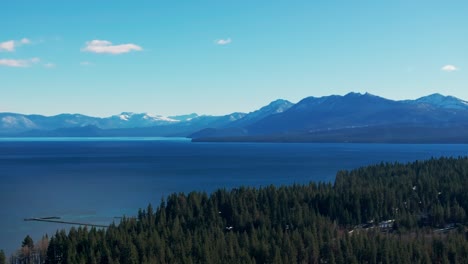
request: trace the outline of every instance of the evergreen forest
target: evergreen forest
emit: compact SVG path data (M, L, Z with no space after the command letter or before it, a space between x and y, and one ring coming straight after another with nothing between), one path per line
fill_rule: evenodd
M67 232L63 230L42 239L40 247L27 237L19 253L10 258L12 263L226 263L468 263L468 236L467 229L468 191L468 157L434 159L403 164L399 163L382 163L353 170L338 172L334 183L311 183L304 185L254 187L241 187L229 190L220 189L209 194L204 192L176 193L162 199L157 207L150 205L106 228L73 227Z

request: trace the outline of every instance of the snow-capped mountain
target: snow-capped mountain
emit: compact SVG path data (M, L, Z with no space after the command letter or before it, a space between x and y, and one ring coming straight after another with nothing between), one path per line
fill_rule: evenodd
M199 115L195 113L191 113L193 114L182 115L174 116L169 116L170 119L181 121L189 121L195 118L199 117Z
M461 107L463 101L454 97L434 96L424 97L416 100L396 101L369 94L351 93L343 96L307 97L283 113L269 116L246 128L252 133L261 134L268 132L275 132L312 131L361 127L408 124L413 125L436 126L445 126L449 124L457 124L468 121L468 108Z
M91 117L83 115L77 114L62 114L54 116L49 117L40 115L25 115L13 113L0 113L0 133L11 132L16 132L25 131L33 129L46 130L50 129L65 128L92 125L97 125L99 122L99 118Z
M249 113L235 124L232 125L247 125L251 123L253 123L262 119L268 116L284 112L285 111L292 107L294 104L286 100L280 99L278 99L263 107L258 110Z
M468 102L452 96L444 96L438 93L437 93L422 97L413 101L407 101L412 103L421 104L427 104L436 107L451 109L468 109Z
M155 122L160 122L158 121L167 122L178 122L179 120L174 119L160 115L151 114L147 113L142 113L124 112L120 113L122 114L115 116L111 116L113 117L117 117L121 120L125 121L138 120L147 120Z
M112 116L109 118L105 118L101 120L97 126L104 129L127 128L141 127L145 127L170 124L180 122L179 120L174 119L160 115L145 113L122 112L121 114Z
M93 117L77 114L61 114L53 116L31 115L25 115L13 113L0 113L0 134L22 132L34 129L37 130L51 130L65 128L69 128L90 126L94 126L101 129L110 129L133 128L165 125L177 123L184 119L180 120L159 115L155 115L146 113L139 113L123 112L123 113L105 118Z
M0 135L5 136L188 136L196 139L205 138L228 138L239 137L260 140L267 138L272 140L311 141L343 141L348 140L383 142L424 142L434 140L442 142L468 142L468 102L454 97L434 94L414 100L391 100L370 94L350 93L343 96L337 95L318 97L308 97L295 104L282 100L277 100L255 111L246 114L238 112L222 116L213 116L193 114L174 116L166 116L143 113L125 112L105 118L93 117L77 114L62 114L54 116L26 115L11 113L0 113Z
M34 129L38 128L36 124L24 115L12 113L0 113L0 130L5 131L14 131L30 129Z
M454 97L432 96L433 101L426 98L415 100L397 101L391 100L370 94L350 93L343 96L335 95L320 97L307 97L283 112L269 115L257 121L241 127L230 127L222 129L208 129L192 134L196 141L228 141L232 140L249 141L310 141L347 142L351 141L366 142L455 142L468 141L468 135L464 132L468 130L468 109L460 107L464 102Z

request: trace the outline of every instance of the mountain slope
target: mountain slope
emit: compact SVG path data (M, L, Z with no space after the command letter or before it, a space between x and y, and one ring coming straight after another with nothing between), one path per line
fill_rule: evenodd
M414 100L415 101L408 100L405 102L416 104L426 104L435 107L449 109L457 109L468 110L468 102L452 96L444 96L438 93L436 93Z
M244 127L251 125L267 117L284 112L291 108L294 104L286 100L279 99L274 101L258 110L252 112L247 114L241 118L233 122L227 124L226 126L218 128L210 127L205 128L202 130L192 134L188 136L192 138L205 137L209 137L214 136L218 137L223 136L236 136L247 135L247 131Z
M12 113L0 113L0 131L3 133L12 133L24 131L32 129L36 129L39 127L34 122L25 116L20 114Z
M309 97L302 100L282 113L267 116L259 121L238 129L241 133L225 133L214 131L193 134L196 142L205 136L205 140L213 141L217 138L223 141L229 140L246 141L242 137L256 141L262 141L267 138L271 141L326 141L337 142L356 141L360 142L371 141L382 142L399 141L404 142L415 141L417 137L425 138L429 141L451 135L447 140L454 139L458 141L468 136L462 133L466 129L460 129L468 126L468 110L460 107L454 108L454 102L464 102L455 98L443 97L447 100L428 100L424 97L420 99L411 101L395 101L369 94L350 93L344 96ZM374 133L382 133L383 130L387 136L374 135ZM425 133L432 130L431 137L427 138ZM455 128L459 131L447 133ZM347 139L346 135L354 135Z
M424 105L420 103L415 103L409 104L402 101L394 101L368 94L361 94L351 93L344 96L333 96L318 98L306 98L284 113L279 115L268 117L249 127L249 131L253 133L264 133L274 131L279 131L283 132L292 131L304 131L327 130L346 128L390 125L417 125L444 126L448 124L455 124L468 121L466 110L457 110Z

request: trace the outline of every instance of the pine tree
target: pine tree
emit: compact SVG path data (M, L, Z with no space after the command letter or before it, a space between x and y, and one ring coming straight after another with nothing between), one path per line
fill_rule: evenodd
M6 264L6 258L5 254L3 250L0 250L0 264Z
M24 239L22 243L22 247L27 247L31 249L34 247L34 243L32 239L28 234Z

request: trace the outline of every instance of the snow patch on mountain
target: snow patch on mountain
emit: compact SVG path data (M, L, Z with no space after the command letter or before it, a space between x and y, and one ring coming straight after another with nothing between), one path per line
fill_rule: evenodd
M168 118L180 121L190 121L199 117L200 117L199 115L195 113L190 113L192 114L180 115L172 116L168 116Z
M16 129L20 130L25 129L32 129L36 128L36 125L32 121L27 118L23 116L5 116L1 118L1 122L0 127L4 128L5 129Z
M430 95L422 97L413 101L409 100L406 102L410 102L422 104L427 104L436 107L440 108L455 109L461 109L468 110L468 102L460 99L453 96L445 96L441 94L437 93L435 93Z
M151 114L147 113L145 113L143 117L145 119L151 119L157 121L175 122L179 122L179 120L173 119L172 118L160 115Z
M282 113L292 107L294 104L286 100L280 99L278 99L263 107L258 110L251 112L244 117L245 121L248 120L258 120L267 116L274 114Z
M124 121L128 121L129 118L128 115L121 114L120 116L119 114L119 118Z
M140 113L126 112L122 112L121 114L117 116L113 116L114 118L117 117L122 121L134 121L132 122L142 121L146 123L151 122L168 122L172 123L175 122L179 122L179 120L173 119L165 116L147 113Z

